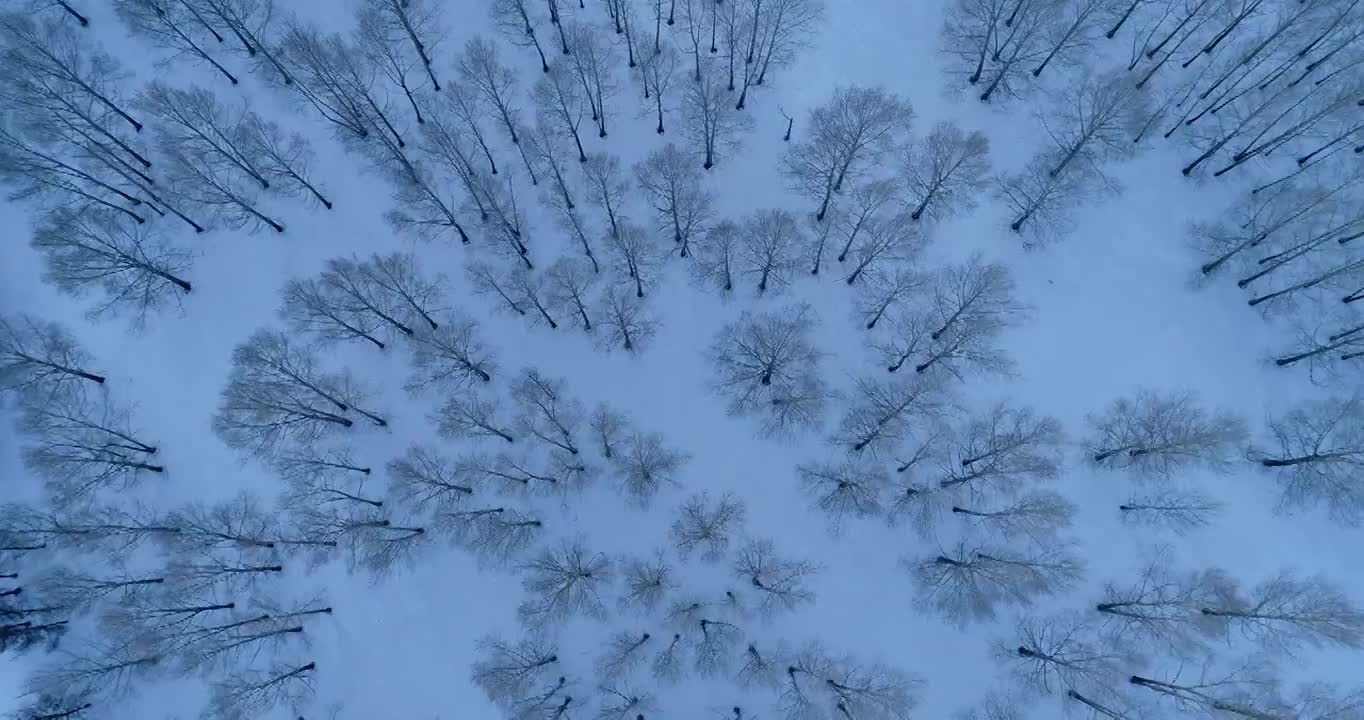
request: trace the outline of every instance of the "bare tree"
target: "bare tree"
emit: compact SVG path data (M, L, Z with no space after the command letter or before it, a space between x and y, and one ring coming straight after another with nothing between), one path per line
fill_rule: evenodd
M274 661L264 668L248 667L229 673L220 681L214 684L208 705L214 716L230 720L243 720L264 715L277 706L284 705L296 712L302 709L312 697L316 666L314 662L305 663Z
M543 685L555 683L560 671L557 645L529 636L513 644L491 635L481 639L477 646L480 658L472 667L472 679L494 703L509 709L518 705L523 698Z
M595 716L599 720L630 720L646 715L652 717L659 709L659 701L655 695L637 684L625 683L627 684L607 683L598 688L603 698Z
M951 550L939 555L904 561L915 579L920 604L961 625L994 617L997 606L1002 605L1030 606L1037 598L1054 594L1072 587L1083 576L1083 564L1065 544L1055 543L1035 548L991 547L971 545L964 541Z
M1052 541L1060 530L1068 528L1076 511L1076 506L1060 494L1050 491L1035 491L1003 504L993 506L976 504L972 507L952 506L951 511L967 520L998 533L1003 538L1026 538L1040 544Z
M10 316L0 315L0 388L15 390L25 394L42 390L55 394L66 389L74 381L84 380L103 385L106 377L92 372L93 357L80 346L76 338L62 325L23 314Z
M1005 203L1013 217L1009 228L1022 236L1025 248L1045 246L1068 233L1072 225L1071 210L1084 201L1112 189L1103 178L1095 176L1087 166L1076 166L1070 172L1051 174L1053 163L1050 154L1035 155L1021 171L997 179L997 194Z
M1165 679L1156 679L1133 674L1129 679L1130 685L1148 690L1179 708L1212 716L1222 714L1251 718L1279 717L1283 702L1278 695L1278 679L1273 669L1256 659L1251 659L1230 666L1229 670L1216 670L1211 661L1205 662L1197 674L1181 672L1173 673Z
M623 608L633 608L646 613L659 609L663 600L677 585L674 575L674 570L664 552L660 550L649 557L630 557L621 562L625 588L618 604Z
M627 219L622 213L630 190L630 180L622 171L619 156L607 153L592 153L583 166L584 174L587 180L589 198L607 217L612 238L618 237Z
M543 628L581 614L596 618L604 617L606 609L602 597L605 584L610 582L613 573L612 560L600 553L593 553L585 547L582 539L569 539L542 551L520 567L525 574L523 585L528 595L518 608L518 617L530 627Z
M192 8L186 3L163 3L156 0L118 0L115 4L116 12L133 33L144 37L154 44L171 51L177 56L184 56L207 64L235 85L239 84L239 80L204 49L192 34L194 20Z
M131 223L110 212L90 209L82 212L54 211L33 235L32 246L43 255L46 262L45 278L67 293L79 298L95 287L103 297L89 311L92 317L127 314L137 326L167 303L178 303L180 294L191 292L191 283L180 278L190 267L190 253L169 243L155 226Z
M618 491L640 507L647 507L652 499L663 486L677 484L676 475L691 458L687 453L665 447L662 435L655 433L634 432L627 437L619 453L615 453L612 464Z
M508 443L515 442L510 427L498 419L500 412L499 403L495 396L488 398L471 395L467 397L453 397L441 408L436 417L441 434L446 436L472 439L483 438L497 438Z
M547 286L547 277L543 274L533 274L528 268L518 268L507 277L507 286L516 304L520 307L525 308L532 323L548 325L552 329L558 329L558 323L550 313L548 306L552 307Z
M256 189L243 180L236 172L214 158L177 145L162 137L161 152L168 166L166 187L171 195L181 201L211 213L230 229L246 228L250 233L268 227L279 233L284 232L285 226L263 212L258 202L259 198Z
M289 281L285 289L285 300L281 314L299 331L310 331L322 340L365 339L382 349L386 345L376 337L381 329L411 337L416 334L400 317L411 314L417 296L425 303L439 291L437 287L412 276L404 276L402 286L414 299L410 301L404 298L402 293L392 293L384 284L396 284L389 275L356 258L337 257L328 261L325 270L314 279ZM401 260L393 264L392 269L401 273Z
M890 152L908 128L914 114L908 102L881 89L851 86L838 88L829 101L811 111L809 119L810 139L791 147L783 157L784 170L797 190L818 203L816 219L823 221L837 192L841 190L845 181L855 182L863 173L870 158Z
M712 385L716 392L729 397L728 409L732 415L760 414L770 419L782 417L789 411L785 403L810 394L823 395L823 383L818 376L821 354L815 347L809 335L818 323L813 311L808 305L796 305L780 311L755 315L744 313L737 322L726 325L718 333L707 354L717 376ZM779 424L800 425L793 416ZM819 415L815 408L808 408L811 416Z
M664 116L673 110L673 103L668 100L667 95L673 86L679 60L676 50L671 46L664 46L660 52L646 54L641 60L641 75L644 87L646 104L642 111L643 115L649 113L648 102L652 98L657 120L656 134L665 134Z
M481 566L505 567L514 560L519 559L527 549L540 538L544 525L537 517L515 508L499 506L467 508L439 517L438 521L450 529L455 543L475 555Z
M93 700L116 701L128 695L133 681L156 678L158 666L165 658L150 649L124 645L120 646L100 640L92 639L74 650L62 650L57 662L42 668L30 678L27 689L30 695L49 698L72 697Z
M597 277L589 261L581 258L569 257L561 257L546 270L547 289L547 303L556 309L560 315L571 317L586 332L592 332L593 326L589 308L592 304L592 296ZM597 313L596 308L592 308L592 316Z
M137 103L138 107L155 118L154 125L163 144L173 145L182 153L195 156L202 161L203 166L224 174L238 174L268 190L271 185L259 169L254 166L243 147L242 139L236 129L241 121L241 117L230 117L212 92L200 87L189 90L177 89L158 82L152 82L140 93Z
M574 455L580 453L576 443L576 435L582 420L583 410L580 401L567 396L565 380L548 378L533 369L525 368L512 388L512 397L521 409L517 424L523 432L548 445Z
M66 511L48 508L40 509L12 503L4 505L4 522L0 526L0 537L4 538L4 552L16 553L42 550L48 547L74 550L85 553L106 552L117 560L147 540L166 540L180 529L165 523L159 515L138 504L128 506L92 504Z
M271 27L276 14L273 0L192 0L182 3L192 16L220 42L222 38L212 27L216 25L234 36L248 60L258 72L262 72L269 81L292 86L294 79L281 62L277 48L279 44Z
M352 427L353 422L342 414L353 409L364 414L377 424L382 420L353 406L341 398L341 378L320 373L316 368L316 357L313 352L294 345L281 333L260 330L234 351L232 372L213 422L215 430L230 447L268 453L287 442L306 444L314 441L330 430Z
M1225 473L1231 470L1248 436L1245 420L1226 409L1201 407L1195 393L1188 391L1160 392L1140 389L1133 397L1117 398L1101 415L1090 415L1088 421L1092 435L1086 444L1095 463L1102 466L1127 468L1138 475L1168 478L1174 473L1193 467Z
M466 273L475 294L493 296L502 302L497 307L506 309L520 316L527 316L529 311L524 305L523 300L513 285L511 276L506 276L487 263L475 262L466 266Z
M876 455L896 444L908 434L915 422L922 422L936 414L943 401L941 383L931 377L917 376L890 380L860 379L856 381L852 398L833 441L857 452L869 449Z
M376 129L381 135L386 127L396 143L399 137L388 118L386 105L376 94L374 88L374 70L364 53L353 47L339 34L325 34L316 28L294 22L289 25L281 41L281 55L289 60L289 70L298 81L290 86L302 101L313 108L337 133L342 140L349 143L367 140Z
M739 273L755 279L758 293L763 295L769 288L776 291L785 287L798 268L800 248L805 245L802 229L793 214L784 210L773 209L758 211L747 217L740 226L738 238L737 269Z
M478 322L462 313L449 313L441 317L441 322L429 332L413 336L412 373L404 387L411 393L417 393L423 388L434 385L448 391L457 391L490 382L496 369L495 355L482 342Z
M944 477L939 484L943 489L964 490L974 498L988 497L996 492L1012 497L1027 480L1051 480L1059 474L1062 462L1064 437L1059 420L1049 416L1039 416L1029 407L1011 407L1008 403L999 402L980 416L973 418L949 439L949 448L942 467Z
M1201 608L1232 591L1235 583L1223 572L1217 569L1181 572L1173 571L1169 547L1157 547L1144 554L1150 558L1134 581L1127 585L1105 584L1102 601L1094 607L1104 618L1105 632L1113 642L1138 648L1149 644L1183 655L1203 652L1205 642L1223 631L1225 624L1201 613Z
M850 236L839 259L841 261L850 254L852 269L844 280L847 285L852 285L866 273L878 274L884 266L889 266L892 273L901 266L917 258L927 244L928 236L918 228L906 222L902 216L875 218L869 221L859 234L858 240L854 245L854 238Z
M557 126L559 133L566 139L571 137L578 151L580 162L587 162L587 156L583 149L578 131L582 122L584 96L580 86L575 80L569 69L560 65L551 70L546 70L547 74L537 82L533 90L533 99L541 119L540 124Z
M410 0L373 0L360 8L358 25L362 44L382 71L411 99L412 93L405 75L419 66L433 91L440 92L442 88L432 65L431 52L441 39L441 30L438 26L438 8L421 1L414 3Z
M690 642L694 670L703 677L715 677L729 673L736 656L736 651L742 639L742 629L736 624L722 620L713 620L704 616L704 608L699 621L694 623L700 633L691 633L687 638Z
M62 566L51 568L34 583L39 594L51 606L78 612L107 597L111 597L125 600L137 594L149 592L153 586L159 586L167 581L160 573L132 574L116 562L114 567L98 574L88 574Z
M801 488L814 508L827 516L826 520L832 533L839 533L848 519L865 519L881 515L884 510L883 504L890 484L889 474L880 464L863 460L851 460L838 464L830 463L804 464L797 467L801 483Z
M491 16L499 32L515 45L522 47L533 47L538 54L543 72L550 73L552 69L548 64L543 50L535 33L535 26L539 21L539 17L531 8L529 0L496 0L490 7Z
M778 707L786 717L814 717L831 707L843 717L873 718L877 720L908 720L915 703L914 691L921 682L903 671L878 663L866 664L849 657L840 658L830 657L818 644L810 644L788 657L786 673L779 688ZM743 716L735 713L736 720Z
M459 61L459 68L462 78L481 94L486 102L492 109L511 139L512 143L519 146L520 138L518 131L521 125L519 109L516 103L516 86L515 73L501 62L496 44L480 36L474 36L466 44ZM526 160L525 149L521 148L522 156Z
M748 540L739 550L733 566L733 572L736 578L747 581L757 596L755 608L765 615L791 611L814 601L814 593L806 584L822 571L819 566L810 562L780 555L771 541L764 539Z
M1046 695L1063 691L1076 691L1095 698L1103 698L1112 693L1111 687L1119 677L1120 669L1128 658L1108 648L1097 634L1088 617L1079 613L1065 611L1044 616L1023 616L1015 628L1016 645L1011 638L1000 643L998 654L1001 663L1008 665L1018 684L1035 694Z
M1125 523L1142 527L1165 528L1182 535L1205 526L1222 510L1223 504L1196 490L1187 490L1166 486L1159 486L1152 491L1131 496L1118 508Z
M728 492L712 503L708 495L704 492L690 496L678 509L678 516L671 526L670 537L680 557L686 559L696 549L701 548L700 560L710 563L719 562L729 549L733 535L740 531L746 520L747 513L745 504L736 496Z
M98 50L94 50L66 26L56 22L35 20L26 13L12 11L0 16L0 31L4 38L6 66L14 70L11 81L26 83L30 89L45 94L60 95L77 104L106 112L140 132L142 125L123 109L116 85L123 76L117 63L113 58ZM70 5L59 3L69 11Z
M1006 267L997 263L985 264L979 255L974 255L964 263L945 267L932 280L930 309L924 312L910 311L897 317L895 331L890 340L879 345L882 354L889 359L888 371L895 372L910 358L922 360L914 366L917 373L933 370L960 378L971 368L1008 374L1011 368L1010 360L996 345L997 338L1005 329L1025 316L1025 308L1013 299L1014 283Z
M694 156L702 159L702 167L708 171L726 154L738 147L744 134L751 130L753 124L751 118L733 107L731 95L712 67L709 72L698 72L697 82L686 84L682 102L686 138L691 145Z
M919 220L925 216L931 221L945 220L959 212L972 210L977 204L977 196L985 194L990 166L988 138L979 131L965 132L954 123L943 121L934 126L930 133L908 147L901 156L900 181L904 194L903 200L912 220Z
M690 267L691 274L693 281L704 289L713 289L723 297L727 298L732 295L739 266L740 230L739 225L730 220L722 220L709 228L697 240L698 249L693 255L694 260Z
M146 441L132 426L129 411L102 395L64 393L50 396L33 396L24 398L20 426L30 440L23 453L25 466L44 479L49 492L59 506L81 501L104 488L131 487L147 472L162 473L165 469L153 458L159 448Z
M628 289L617 287L604 290L597 313L602 333L598 335L598 345L608 349L618 345L628 353L637 353L649 344L659 328L660 324L644 299Z
M295 132L287 133L277 125L253 112L247 112L234 129L239 135L245 162L256 168L276 192L291 196L297 196L305 193L329 210L334 206L315 184L308 167L314 156L311 145L303 135Z
M1042 120L1055 146L1052 155L1053 162L1047 173L1053 177L1078 164L1088 165L1096 175L1103 175L1100 163L1131 157L1138 147L1131 141L1143 120L1150 115L1150 99L1144 88L1133 84L1128 76L1119 72L1107 74L1086 74L1076 82L1067 84L1053 109ZM1074 3L1094 7L1111 0L1069 0Z
M660 229L672 235L680 257L687 258L692 239L702 232L711 214L712 196L701 186L701 175L676 145L670 143L650 154L647 159L636 164L634 168L639 187L644 193L655 213Z
M575 76L582 88L592 114L593 121L597 123L599 137L607 137L607 104L614 99L617 90L610 67L612 53L606 37L595 28L583 23L573 23L567 32L572 38L571 66ZM565 55L570 45L565 41Z
M1364 510L1364 494L1354 477L1364 460L1364 405L1357 395L1346 399L1338 398L1304 405L1270 421L1269 429L1274 449L1259 456L1260 464L1275 474L1281 488L1280 506L1285 509L1325 505L1333 519L1349 524L1357 523Z
M383 507L384 501L364 494L363 482L372 475L372 467L358 464L346 447L324 448L307 446L281 452L275 463L276 470L289 486L282 499L282 506L291 507L330 503L359 503L373 507Z
M1229 632L1236 632L1259 646L1275 651L1291 652L1304 645L1316 646L1331 645L1356 648L1364 644L1364 613L1353 604L1339 586L1322 576L1302 577L1290 570L1283 570L1259 584L1246 595L1227 587L1217 598L1198 610L1202 615L1222 621Z
M901 305L916 298L928 283L929 278L920 273L902 268L896 268L888 272L874 271L857 290L856 309L859 321L865 323L864 329L872 330L889 312L893 318L908 320L922 318L926 319L925 315L912 312L893 312ZM898 335L908 335L897 330Z
M621 284L632 287L637 298L645 297L646 288L653 288L659 280L667 254L656 242L650 233L638 226L631 223L622 223L618 231L608 236L607 240L616 272L623 276Z
M118 181L104 176L97 168L82 168L77 158L60 156L42 141L0 126L0 181L15 188L6 196L13 200L36 199L43 207L61 207L73 202L83 206L103 208L121 214L138 223L146 222L146 218L126 205L136 208L150 205L131 193L139 192L138 188L119 187ZM103 149L94 151L101 162L106 161L120 171L135 174L128 161L107 155ZM200 233L204 227L188 220Z
M602 683L609 684L628 678L645 660L650 651L650 633L622 630L612 635L607 642L605 651L596 659L596 672Z
M390 487L397 497L418 510L430 509L437 514L444 514L458 511L469 498L477 493L479 476L468 472L455 461L437 451L421 446L413 446L408 449L404 456L390 461L386 469Z

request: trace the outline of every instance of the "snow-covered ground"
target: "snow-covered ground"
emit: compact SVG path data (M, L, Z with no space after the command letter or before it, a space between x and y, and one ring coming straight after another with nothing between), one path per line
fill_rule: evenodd
M554 538L582 535L595 552L641 555L666 546L676 507L694 491L732 492L748 504L747 535L773 540L780 552L819 563L814 603L772 620L746 620L746 635L772 648L818 640L833 652L884 662L920 677L918 718L943 718L1009 681L992 656L996 641L1009 642L1018 607L962 629L915 605L912 581L900 561L950 547L960 528L949 515L936 542L874 520L854 521L836 538L800 491L797 464L838 458L845 450L825 443L847 400L832 401L823 428L785 442L758 437L754 420L728 417L702 354L720 328L746 310L780 310L805 301L818 313L822 376L837 390L886 372L854 316L851 292L834 268L813 279L801 272L787 292L759 299L747 290L728 303L689 284L681 259L670 257L664 280L648 300L662 327L641 353L605 352L567 323L554 331L499 312L472 292L462 267L481 250L450 237L423 243L397 234L384 221L391 188L337 143L319 120L252 76L235 55L240 87L183 58L157 65L161 53L128 33L104 3L89 3L91 37L135 71L137 80L209 87L225 102L249 101L253 109L306 135L319 155L312 170L336 207L329 212L286 198L267 201L287 232L189 234L166 218L155 220L196 254L183 309L154 316L139 333L119 321L88 321L82 304L42 283L41 258L27 244L35 215L18 203L0 204L0 310L56 319L73 329L109 380L105 391L133 405L136 426L159 443L165 474L144 479L131 495L158 507L227 499L245 488L272 500L282 487L270 469L227 448L210 427L236 346L259 327L281 327L279 291L287 279L319 273L330 257L406 251L419 255L424 272L446 276L446 304L475 316L498 361L493 390L504 394L522 366L566 379L568 391L590 408L604 401L691 456L678 480L642 511L614 492L604 473L581 497L532 499ZM1116 510L1131 488L1127 476L1085 463L1084 416L1139 388L1196 390L1204 402L1244 414L1257 441L1266 416L1325 393L1298 374L1268 367L1264 357L1284 338L1225 283L1198 289L1189 280L1199 260L1186 249L1186 224L1219 213L1247 179L1189 180L1178 173L1188 149L1157 143L1113 170L1124 191L1080 209L1072 233L1055 245L1025 252L996 199L934 227L923 267L961 260L976 250L1012 269L1029 319L1006 332L1004 346L1017 365L1010 378L972 375L955 387L966 413L1006 398L1060 419L1071 443L1054 488L1079 506L1072 533L1088 565L1080 585L1023 612L1089 608L1106 582L1132 580L1155 540L1174 541L1179 567L1222 567L1250 586L1283 567L1327 574L1364 602L1357 530L1343 529L1314 514L1275 515L1273 482L1248 461L1231 473L1184 476L1228 506L1212 525L1181 538L1123 526ZM322 594L336 612L282 654L317 664L316 700L303 717L374 718L493 718L499 712L469 678L476 640L489 633L519 637L516 608L524 593L511 567L481 569L463 552L436 540L418 554L413 566L376 581L337 562L311 573L288 562L279 593ZM994 107L947 89L939 38L944 3L829 0L814 43L749 99L755 129L704 178L722 218L771 207L809 214L812 203L787 190L780 172L786 111L797 119L792 141L801 140L809 111L843 85L881 86L913 103L915 137L943 119L986 132L997 172L1020 167L1044 140L1032 99ZM446 399L434 391L411 396L403 391L409 354L398 340L385 351L346 342L323 352L328 368L350 368L389 420L387 429L357 425L346 439L356 457L376 468L373 488L383 488L382 466L418 443L455 453L468 443L439 437L429 415ZM678 113L660 137L621 61L613 130L606 139L584 131L584 145L632 164L665 142L685 143ZM562 664L585 698L593 693L592 663L616 630L671 634L660 619L612 609L605 621L576 619L557 630ZM772 692L694 676L659 692L663 718L696 718L740 704L762 719L779 717ZM126 702L96 718L195 717L204 696L202 681L159 677L137 685ZM0 431L0 500L38 502L42 484L20 464L22 439L7 419ZM532 254L541 268L573 247L521 172ZM448 34L433 51L440 72L474 33L492 34L483 0L443 7ZM1358 682L1357 659L1342 651L1308 650L1282 668L1292 684L1309 679ZM678 567L682 591L711 596L747 581L693 560ZM329 28L347 29L358 1L277 4ZM17 695L25 673L48 657L0 658L0 712ZM532 51L508 46L498 37L524 88L539 75ZM509 173L520 169L515 150L488 121L494 152ZM588 0L585 11L568 2L565 15L607 23L602 0ZM1032 718L1058 717L1063 700L1058 694L1028 704ZM651 226L648 207L635 195L625 214ZM1239 658L1254 647L1238 638L1218 653ZM1143 671L1169 670L1169 661L1150 657ZM601 231L601 216L583 202L584 215Z

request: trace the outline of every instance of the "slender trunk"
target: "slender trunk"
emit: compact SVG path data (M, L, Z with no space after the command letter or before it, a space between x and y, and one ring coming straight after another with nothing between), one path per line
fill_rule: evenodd
M83 27L88 27L89 23L88 19L63 0L58 0L58 4L63 10L77 21ZM88 703L82 707L89 707ZM52 717L63 717L61 716L49 716Z

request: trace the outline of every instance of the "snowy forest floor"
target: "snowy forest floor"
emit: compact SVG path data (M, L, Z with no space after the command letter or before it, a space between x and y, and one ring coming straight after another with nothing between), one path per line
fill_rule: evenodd
M603 352L567 325L554 332L493 311L488 299L472 295L461 268L476 248L400 237L383 221L390 189L329 137L325 127L242 70L239 88L181 60L159 69L103 3L91 3L92 32L141 79L208 86L226 100L239 93L270 118L307 134L319 155L313 169L336 204L332 211L272 200L288 229L282 234L221 231L181 238L197 254L184 310L156 317L139 333L118 322L89 322L81 305L41 282L41 257L26 246L34 217L17 203L0 204L0 310L33 313L71 326L109 378L109 391L134 402L137 425L160 441L166 473L142 482L136 496L161 506L228 498L245 488L273 499L280 482L258 462L243 462L210 431L234 348L260 326L279 326L280 287L291 277L315 275L330 257L407 250L419 255L425 272L447 276L448 304L478 318L505 378L526 365L560 378L589 407L604 400L691 455L677 488L665 489L646 512L632 508L599 481L587 495L552 511L561 537L581 532L596 551L637 554L665 544L676 505L694 491L733 492L748 503L748 532L824 567L813 584L817 602L755 630L775 643L794 645L817 638L834 649L884 661L922 677L920 717L943 718L1003 682L989 652L1011 629L1013 612L961 629L913 607L911 581L899 558L931 552L933 544L906 530L862 521L833 538L800 491L795 466L842 453L824 442L830 427L788 443L759 438L752 420L727 417L724 400L706 391L710 370L701 356L717 331L745 309L775 310L806 301L818 313L822 372L834 388L847 389L854 378L886 372L854 317L849 289L835 267L816 279L803 275L781 296L723 301L692 286L675 257L650 302L662 327L639 355ZM1084 416L1139 388L1193 389L1209 404L1234 409L1248 418L1257 439L1265 416L1322 393L1299 373L1272 368L1265 358L1284 337L1226 283L1200 289L1191 282L1198 260L1186 247L1186 224L1225 208L1238 180L1191 180L1178 174L1187 148L1159 143L1114 170L1124 192L1082 208L1068 237L1048 248L1024 251L995 200L936 226L924 265L939 265L979 251L1012 269L1031 317L1004 337L1017 371L1009 378L970 377L959 389L965 408L978 411L1005 397L1059 418L1073 442L1084 432ZM299 592L322 592L336 614L311 640L318 668L317 707L341 706L340 718L491 718L497 711L468 678L476 639L492 631L519 637L515 609L522 595L518 579L504 569L480 569L463 552L435 542L408 568L376 583L333 564L311 574L290 570L286 582ZM1020 166L1043 139L1026 101L995 108L947 90L939 44L942 4L831 0L814 44L749 101L756 129L705 177L722 217L773 206L808 214L809 202L786 190L779 172L785 111L796 118L793 140L800 140L807 112L843 84L882 86L914 104L916 134L947 118L989 136L995 170ZM1220 566L1251 584L1283 566L1327 574L1364 598L1357 534L1309 516L1274 515L1274 484L1248 463L1231 474L1196 479L1229 507L1216 522L1175 545L1182 566ZM1153 537L1120 524L1116 508L1130 489L1127 477L1088 466L1076 441L1054 487L1080 507L1074 531L1089 568L1073 591L1042 601L1041 610L1093 605L1103 582L1131 579ZM389 428L357 428L351 449L376 469L418 442L447 448L428 416L444 399L403 393L407 356L399 346L383 352L351 343L326 352L327 363L348 367L375 392L372 403L387 412ZM658 137L651 116L635 117L638 87L623 80L611 134L583 140L632 164L665 141L684 142L677 130ZM204 692L199 680L168 680L140 688L112 719L193 716ZM687 718L741 701L728 683L692 680L667 694L666 717ZM3 500L36 500L42 487L20 465L20 440L6 416L0 424L0 494ZM605 624L575 619L560 634L563 651L588 668L609 629L649 628L641 618L614 617ZM436 50L441 69L475 31L490 35L481 2L446 5L450 34ZM573 248L527 186L532 252L546 261ZM1314 650L1288 670L1295 679L1352 679L1344 653ZM17 693L30 658L0 660L0 713ZM289 7L326 26L347 27L355 0L344 7ZM697 566L685 571L683 582L714 589L732 581L726 573ZM534 80L530 51L503 48L524 85ZM494 150L512 168L516 151L500 136ZM629 212L644 223L647 209L637 202ZM1047 707L1033 717L1055 717L1060 708ZM596 0L583 13L605 16Z

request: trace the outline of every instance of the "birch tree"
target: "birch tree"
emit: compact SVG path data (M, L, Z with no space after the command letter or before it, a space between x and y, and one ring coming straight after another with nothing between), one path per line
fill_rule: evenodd
M733 416L773 413L773 403L811 383L819 384L820 353L809 336L817 324L817 317L808 305L796 305L774 312L755 314L744 312L737 322L728 324L719 331L707 354L715 374L711 389L728 398L728 410Z
M784 171L796 190L817 203L816 220L824 220L836 193L841 190L845 181L855 182L864 174L869 159L890 152L907 131L914 114L908 102L879 88L839 87L829 101L811 111L807 124L810 129L810 139L791 147L783 157Z
M916 424L924 423L935 415L943 403L942 388L940 382L928 377L917 376L892 380L862 378L856 381L850 402L834 438L835 442L857 452L870 449L874 455L887 450L906 436Z
M603 290L597 312L601 332L597 335L599 346L609 350L617 346L629 353L639 352L652 340L661 324L651 310L647 300L641 298L632 290L620 287Z
M1090 697L1107 699L1128 658L1106 646L1095 631L1091 618L1081 613L1064 611L1043 616L1024 616L1017 624L1014 635L999 644L998 655L1001 663L1007 665L1016 682L1033 694L1044 695L1066 691L1080 692Z
M555 546L546 548L521 566L524 575L523 584L528 596L518 608L518 617L531 627L544 628L580 615L596 618L604 617L605 605L602 595L605 583L610 582L613 574L613 562L602 553L594 553L585 547L581 539L569 539Z
M213 422L215 431L232 448L268 453L287 443L307 444L315 441L325 434L350 427L354 424L345 414L353 408L342 398L339 377L319 372L315 352L292 344L284 334L263 330L256 333L233 351L233 367Z
M562 316L572 318L573 322L580 325L585 332L591 333L593 329L592 317L600 312L593 306L593 297L597 276L594 272L589 260L575 257L561 257L546 271L547 283L547 300ZM623 308L625 316L629 315L628 308ZM619 316L617 320L625 319Z
M1132 494L1119 507L1121 518L1125 523L1135 526L1170 530L1178 534L1183 535L1208 525L1222 512L1223 504L1196 489L1186 489L1174 486L1158 485L1151 490Z
M540 21L538 13L532 9L529 0L496 0L489 8L492 19L499 32L515 45L534 49L539 57L542 71L548 74L551 70L536 32L536 26Z
M1084 564L1062 543L1035 548L985 547L963 542L942 554L920 559L906 559L905 563L915 580L918 600L921 605L960 625L993 618L999 605L1029 606L1038 599L1070 588L1083 576Z
M1246 422L1226 409L1203 407L1195 393L1180 390L1165 392L1141 390L1132 397L1117 398L1102 414L1091 414L1087 420L1092 434L1086 443L1093 461L1101 466L1129 469L1139 477L1169 478L1175 472L1194 467L1225 473L1233 468L1248 437Z
M277 125L253 112L247 112L234 129L239 135L246 162L257 168L275 192L292 197L305 195L330 210L334 205L317 185L309 168L315 155L308 140L302 135L295 132L287 133Z
M637 183L654 211L659 228L672 236L680 257L688 258L691 241L704 230L712 212L712 195L702 187L700 174L676 145L669 143L634 166Z
M752 129L752 120L733 106L730 95L713 67L710 72L698 73L698 81L685 85L682 102L683 106L684 134L695 157L701 159L703 168L709 170L725 156L738 147L742 140L742 135Z
M612 464L618 491L640 507L647 507L662 487L678 484L676 476L690 460L690 454L665 446L663 435L656 433L632 432L623 443L619 453L614 453Z
M539 441L573 455L579 454L576 437L584 411L579 401L567 395L565 380L549 378L530 368L525 368L512 388L512 398L522 410L516 421L521 430Z
M162 474L165 467L154 457L160 448L133 428L130 411L101 394L62 393L49 396L28 396L21 405L20 427L28 436L29 441L22 452L25 465L42 479L58 506L65 506L89 499L91 495L107 488L130 488L148 472Z
M440 322L429 332L415 336L411 360L412 372L404 387L411 393L416 394L423 388L435 385L447 391L457 391L491 381L496 368L495 355L483 343L478 322L461 313L449 313L440 317Z
M625 223L620 226L619 232L607 237L608 248L611 252L611 259L622 286L632 289L637 298L645 298L646 289L653 289L658 283L666 257L666 253L646 230L632 223Z
M94 372L93 358L63 325L25 314L0 315L0 388L12 390L22 394L35 393L45 389L54 395L72 384L79 386L82 380L101 385L105 384L105 377Z
M678 509L676 518L670 528L669 537L680 558L687 559L694 552L699 551L699 557L703 562L714 563L723 559L734 539L745 523L747 514L746 506L737 496L727 493L712 501L708 494L703 492L690 496Z
M587 162L587 155L583 149L579 132L583 117L583 106L584 94L569 69L560 65L551 70L546 70L546 75L537 82L533 90L533 99L543 124L556 127L558 132L566 139L571 138L577 148L579 162Z
M697 249L692 255L693 261L689 268L692 281L704 289L713 290L723 298L731 297L734 290L738 267L739 239L740 229L738 224L730 220L721 220L713 225L697 238Z
M1047 480L1055 478L1060 472L1064 438L1059 420L1049 416L1039 416L1029 407L1013 407L1001 401L980 416L972 418L962 429L949 437L949 447L942 470L944 475L939 484L943 489L964 490L974 498L988 497L996 493L1011 497L1016 495L1022 484L1030 480Z
M133 33L144 37L155 45L170 51L176 56L183 56L208 65L229 81L234 86L239 84L238 78L230 72L213 56L208 53L200 40L195 38L193 11L187 3L160 3L155 0L118 0L115 4L116 12Z
M829 463L805 464L797 467L803 493L814 509L824 514L831 533L838 534L849 519L865 519L881 515L884 509L884 501L890 486L889 474L881 465L864 460L851 460L839 464Z
M738 549L733 566L733 573L736 578L747 582L756 596L755 609L763 615L772 615L783 612L790 612L814 601L815 594L808 586L808 582L821 572L821 568L814 563L780 554L769 539L752 539Z
M787 211L778 209L758 211L745 218L740 226L738 239L737 270L740 275L749 277L754 282L758 294L763 295L770 289L775 292L785 288L798 268L800 248L806 244L801 229L794 215Z
M1225 592L1199 610L1204 616L1224 622L1227 632L1238 634L1259 646L1274 651L1290 653L1305 645L1314 646L1333 645L1355 649L1364 643L1364 612L1354 605L1341 587L1322 576L1303 577L1290 570L1282 570L1246 592Z
M1358 396L1305 404L1269 422L1269 449L1258 454L1259 464L1274 476L1280 487L1280 509L1307 508L1324 505L1333 519L1346 524L1355 524L1364 510L1364 494L1354 476L1364 459L1364 415Z
M181 278L191 266L191 254L171 244L154 225L135 224L108 212L88 210L84 212L54 211L33 235L32 246L43 254L46 266L44 278L71 296L82 297L94 289L102 297L88 312L92 318L127 315L135 326L142 326L148 317L166 305L179 303L180 296L191 291L191 283Z
M931 221L945 220L960 212L971 211L977 204L977 196L985 194L990 167L988 138L979 131L966 132L952 122L946 121L939 123L925 136L907 147L901 154L900 182L904 192L903 201L906 209L910 210L910 219L917 221L925 217Z

